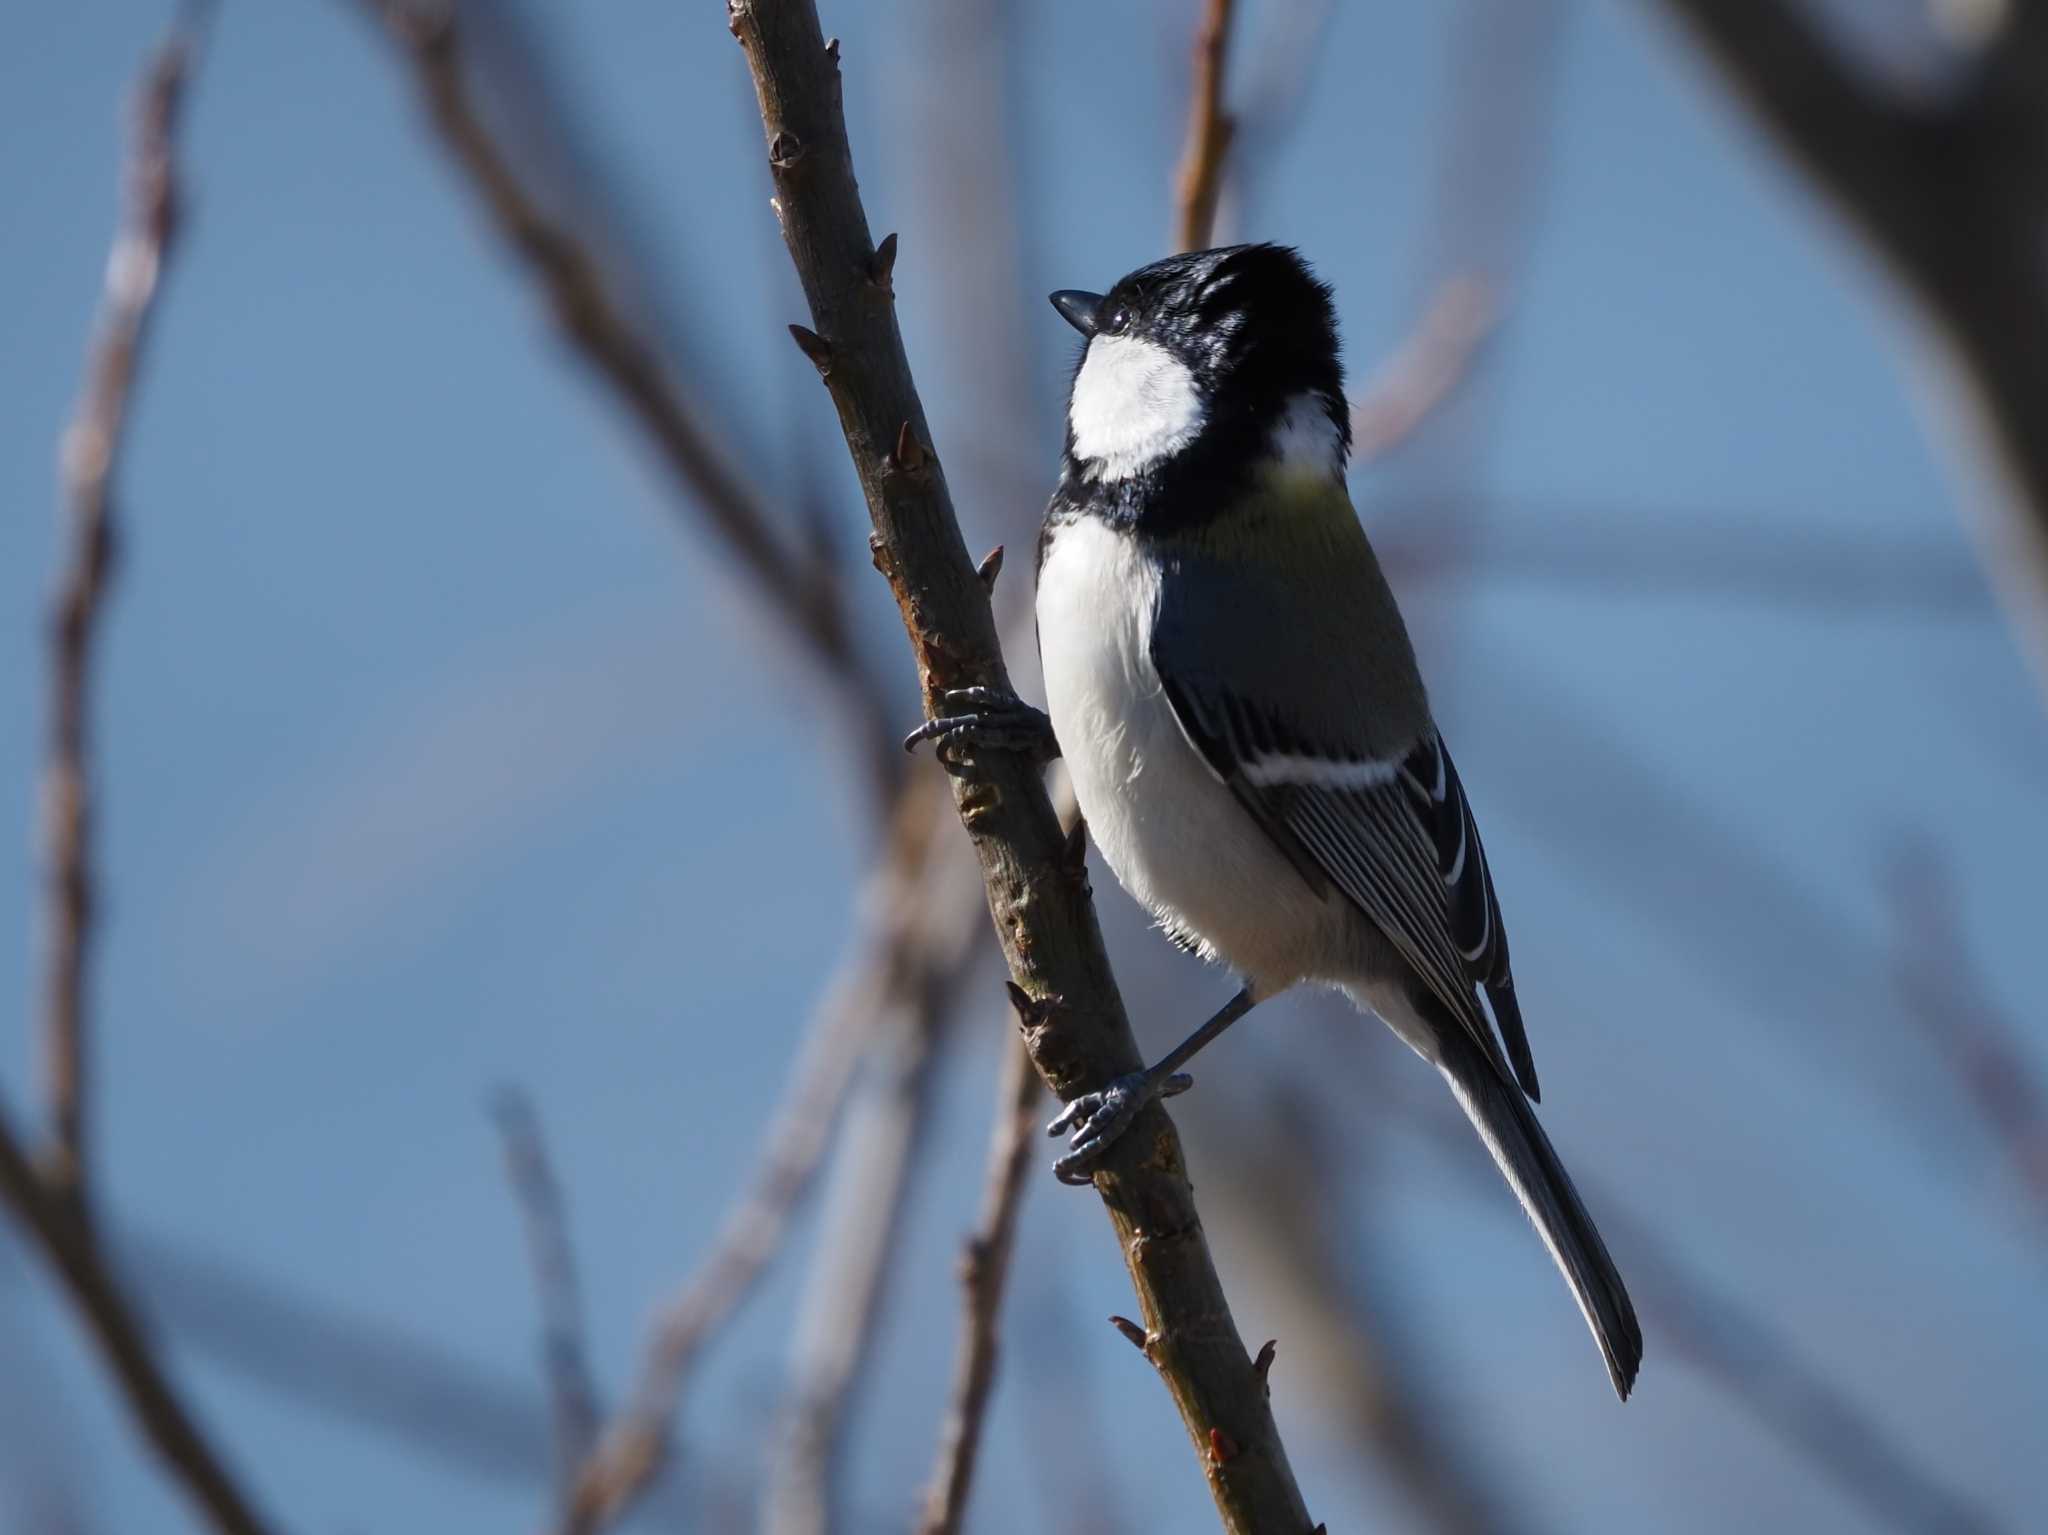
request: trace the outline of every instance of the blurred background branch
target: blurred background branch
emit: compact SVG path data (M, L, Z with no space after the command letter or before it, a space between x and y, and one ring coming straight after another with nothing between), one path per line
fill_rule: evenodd
M1003 1052L981 1212L975 1230L966 1241L960 1265L965 1312L937 1462L918 1527L919 1535L956 1535L964 1520L995 1377L1002 1308L1021 1208L1036 1145L1036 1116L1042 1100L1040 1082L1020 1038L1013 1038Z
M844 709L861 748L859 760L875 795L885 802L901 769L879 684L864 663L849 632L840 570L790 542L759 494L677 391L653 339L639 330L619 305L598 259L576 231L550 218L473 105L465 75L461 7L408 0L360 0L410 65L422 105L439 141L466 176L504 241L532 272L565 335L658 450L683 497L750 578L760 599L800 643L811 664L845 697Z
M1224 106L1227 53L1235 8L1234 0L1208 0L1194 42L1190 117L1185 145L1175 179L1176 213L1174 248L1183 252L1210 245L1227 157L1237 125Z
M1794 0L1665 0L1766 128L1909 289L1953 357L1967 401L1965 413L2002 471L1995 490L2001 502L1980 536L1986 573L2002 596L2041 686L2048 690L2048 273L2040 258L2041 229L2048 220L2048 14L2030 0L1979 7L1987 21L1969 37L1977 59L1960 86L1944 99L1903 99L1859 69L1818 9Z
M260 1535L266 1526L172 1381L113 1270L97 1233L86 1159L89 1029L87 982L95 891L89 809L94 770L89 748L96 636L114 548L116 478L162 277L179 228L178 128L187 84L211 12L194 6L183 12L151 60L136 94L123 209L110 256L85 393L62 447L69 552L53 615L50 666L51 738L42 802L49 862L45 916L50 959L44 1018L50 1141L39 1168L24 1137L0 1110L0 1194L37 1243L102 1355L146 1441L222 1535Z
M601 1413L588 1364L581 1293L561 1188L548 1157L536 1110L527 1095L514 1088L501 1088L490 1105L503 1145L508 1179L520 1207L541 1321L541 1363L554 1425L553 1441L558 1493L565 1510L574 1488L574 1479L594 1445Z

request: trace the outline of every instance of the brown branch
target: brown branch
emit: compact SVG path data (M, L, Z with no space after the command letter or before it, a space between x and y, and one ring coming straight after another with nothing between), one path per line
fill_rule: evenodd
M85 1174L89 1056L87 982L93 933L92 786L88 762L93 651L115 554L118 521L112 491L127 430L131 398L152 321L161 276L178 232L180 201L175 159L175 137L198 19L186 16L157 55L138 93L121 222L107 263L101 307L83 391L60 453L65 505L63 571L50 609L49 732L41 796L46 962L43 1015L44 1074L52 1133L43 1168L54 1194L82 1201Z
M577 1476L595 1441L601 1416L587 1361L580 1290L561 1189L550 1163L535 1107L523 1092L509 1087L496 1094L491 1109L501 1135L509 1179L521 1210L541 1316L543 1368L552 1419L558 1490L565 1509Z
M1974 88L1935 108L1894 101L1857 73L1806 6L1781 0L1664 0L1786 152L1895 272L1946 341L1968 396L1967 424L1978 430L2004 480L2005 514L1984 533L1980 554L2012 617L2039 680L2048 686L2048 281L2039 258L2039 232L2048 214L2048 28L2037 5L2013 5Z
M898 333L891 293L869 280L875 251L855 185L840 99L839 48L827 45L809 0L732 0L728 18L754 74L781 227L809 303L811 327L832 350L825 376L874 523L874 557L895 593L919 666L928 708L950 687L1008 685L988 597L964 546ZM1261 1387L1232 1319L1207 1248L1170 1120L1155 1103L1111 1153L1095 1181L1118 1235L1154 1345L1151 1355L1176 1400L1227 1530L1304 1533L1311 1527ZM1025 1033L1036 1067L1061 1097L1072 1097L1141 1065L1084 885L1070 868L1057 819L1034 764L1012 753L964 766L954 784L957 805L980 859L996 929L1014 978L1030 1004Z
M1351 410L1355 458L1362 463L1383 458L1408 439L1468 376L1480 347L1495 329L1500 314L1495 296L1487 282L1469 272L1448 277L1437 287L1411 334L1354 397Z
M1223 107L1225 71L1234 0L1208 0L1194 43L1193 88L1186 142L1176 176L1175 249L1184 251L1202 248L1211 243L1226 159L1237 127Z
M163 271L177 233L176 129L203 15L188 9L154 57L141 84L127 174L127 205L108 263L102 308L83 401L64 441L69 551L53 624L51 747L43 800L49 853L50 977L44 1006L53 1145L40 1171L8 1117L0 1110L0 1194L48 1260L113 1374L135 1421L167 1469L223 1535L259 1535L265 1527L178 1395L103 1254L91 1218L85 1165L86 985L92 902L89 826L88 722L93 644L114 544L113 485L133 393Z
M622 1517L647 1493L667 1459L670 1425L696 1355L752 1293L786 1240L790 1219L821 1164L880 991L881 978L863 957L833 980L814 1017L750 1185L728 1214L711 1254L658 1314L636 1387L583 1464L558 1529L565 1535L591 1535Z
M10 1120L0 1110L0 1194L51 1265L120 1388L132 1416L167 1470L222 1535L263 1535L269 1526L259 1517L171 1383L135 1311L119 1285L90 1226L82 1219L80 1201L65 1196L37 1175Z
M980 1219L964 1250L961 1276L965 1302L960 1346L937 1464L919 1528L920 1535L957 1535L966 1510L998 1357L1000 1313L1035 1134L1040 1083L1020 1040L1012 1040L1004 1050Z
M863 766L878 796L886 799L902 771L887 699L862 659L848 628L839 573L810 549L792 546L750 483L738 474L676 388L654 344L636 328L608 285L601 263L572 227L551 217L480 115L465 85L465 55L455 7L398 0L358 0L399 46L436 135L483 202L498 233L536 280L567 338L641 428L708 527L745 569L771 613L792 633L822 676L846 697L861 738Z

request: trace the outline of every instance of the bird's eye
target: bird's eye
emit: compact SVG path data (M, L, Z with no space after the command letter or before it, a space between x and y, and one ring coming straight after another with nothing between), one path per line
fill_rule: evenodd
M1127 329L1130 319L1130 312L1127 306L1118 305L1110 314L1104 327L1106 332L1113 335L1121 334Z

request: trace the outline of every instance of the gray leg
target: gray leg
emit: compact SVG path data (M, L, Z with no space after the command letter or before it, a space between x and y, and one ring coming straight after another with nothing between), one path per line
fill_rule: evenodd
M1178 1069L1253 1007L1257 999L1247 985L1179 1045L1149 1069L1118 1078L1101 1091L1084 1094L1070 1101L1047 1129L1054 1136L1071 1129L1068 1152L1056 1159L1055 1172L1062 1182L1078 1185L1092 1181L1092 1165L1128 1128L1140 1110L1155 1097L1171 1097L1189 1089L1194 1083Z
M960 745L1025 752L1047 762L1060 754L1048 715L1009 693L985 687L948 690L941 698L948 712L926 721L906 736L902 745L909 752L926 739L934 740L943 761Z

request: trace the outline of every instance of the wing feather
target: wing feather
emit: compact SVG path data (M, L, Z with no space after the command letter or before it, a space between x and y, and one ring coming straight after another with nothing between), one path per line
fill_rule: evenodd
M1154 653L1169 701L1187 737L1320 893L1334 886L1381 930L1429 988L1464 1026L1504 1080L1518 1082L1533 1100L1539 1094L1535 1071L1513 986L1497 899L1468 801L1441 738L1431 729L1396 765L1312 751L1286 726L1243 697L1177 679Z
M1295 488L1242 508L1216 537L1235 552L1196 538L1161 542L1156 548L1163 575L1149 651L1181 729L1319 895L1333 887L1377 925L1428 988L1462 1024L1500 1075L1536 1098L1536 1077L1514 990L1499 907L1474 818L1450 757L1428 716L1422 684L1398 609L1340 483L1311 492ZM1266 538L1262 530L1284 524L1291 538Z

